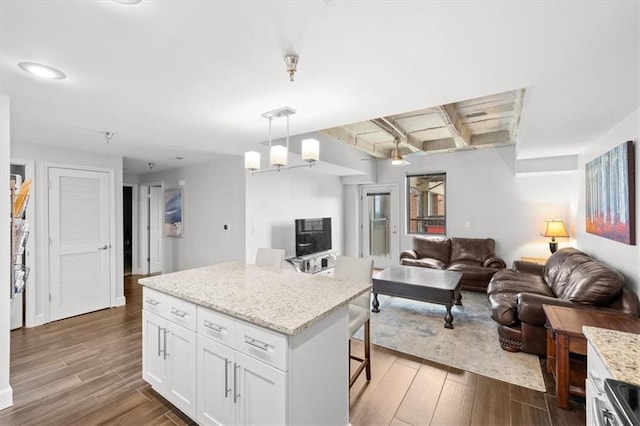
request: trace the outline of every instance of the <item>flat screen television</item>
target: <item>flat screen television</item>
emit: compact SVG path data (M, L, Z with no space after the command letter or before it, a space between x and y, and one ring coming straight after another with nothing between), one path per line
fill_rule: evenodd
M329 250L332 248L331 233L331 217L325 218L295 219L296 257L299 257L315 253Z

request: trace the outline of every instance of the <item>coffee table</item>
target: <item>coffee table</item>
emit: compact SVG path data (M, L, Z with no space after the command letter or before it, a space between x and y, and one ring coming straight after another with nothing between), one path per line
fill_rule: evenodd
M381 294L444 305L446 309L444 328L452 328L453 317L451 313L452 304L461 305L461 272L440 270L418 267L394 265L374 275L372 292L373 292L372 312L379 312L378 294Z

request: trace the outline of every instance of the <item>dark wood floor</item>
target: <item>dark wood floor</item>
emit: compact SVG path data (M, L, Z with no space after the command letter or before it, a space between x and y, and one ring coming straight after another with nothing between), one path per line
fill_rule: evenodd
M0 412L0 425L19 425L116 424L129 425L152 424L181 425L190 423L189 419L151 389L141 378L141 290L134 276L125 279L126 306L97 312L52 323L32 329L19 329L11 333L11 383L14 393L14 406ZM541 393L433 363L374 345L372 351L373 378L368 384L362 374L351 390L351 422L354 426L374 425L583 425L585 421L584 406L578 402L569 411L557 409L552 392ZM354 353L362 351L362 342L352 341Z

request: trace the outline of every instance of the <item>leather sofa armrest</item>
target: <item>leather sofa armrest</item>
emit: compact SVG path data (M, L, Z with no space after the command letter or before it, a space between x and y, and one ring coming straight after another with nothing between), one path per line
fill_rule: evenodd
M405 250L400 253L400 260L403 260L401 259L406 258L416 260L418 259L417 253L413 250Z
M530 293L519 293L517 298L518 304L517 306L518 318L521 322L533 325L544 326L546 322L546 316L542 307L543 304L576 308L581 306L573 302L572 302L552 297Z
M517 272L521 272L534 274L542 276L544 274L544 270L545 266L532 262L525 261L519 260L514 260L512 269Z
M490 256L486 258L485 258L483 262L483 267L488 267L497 268L499 269L506 268L506 263L502 258L495 256Z

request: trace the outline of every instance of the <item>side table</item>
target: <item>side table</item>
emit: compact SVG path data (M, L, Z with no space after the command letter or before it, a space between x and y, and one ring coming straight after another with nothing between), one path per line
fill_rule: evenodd
M602 328L636 333L640 333L640 319L631 317L625 314L586 308L574 308L549 305L542 305L547 318L547 371L553 375L556 383L557 406L564 409L569 409L569 394L585 396L587 342L582 332L582 326L592 326Z

